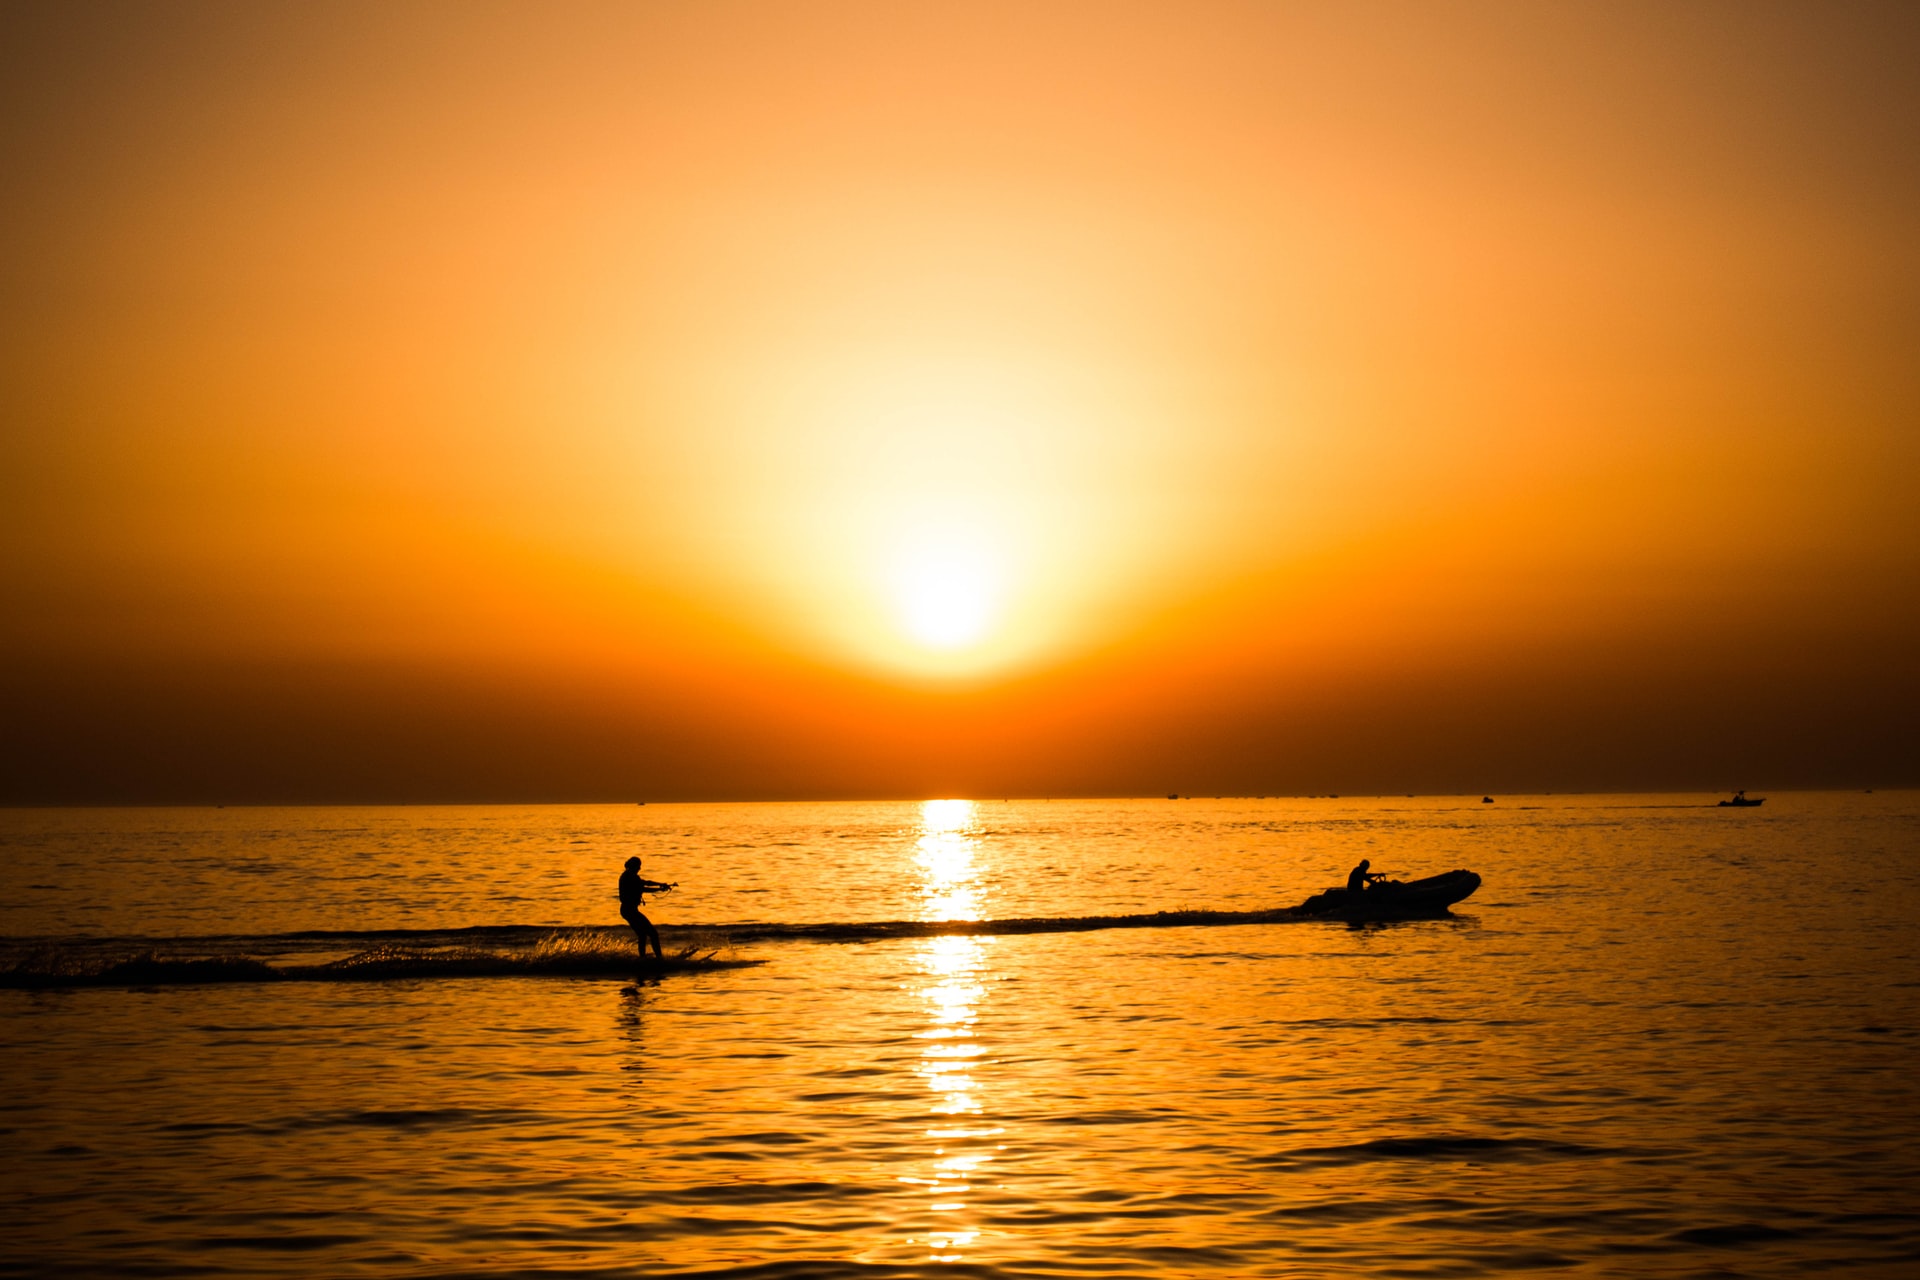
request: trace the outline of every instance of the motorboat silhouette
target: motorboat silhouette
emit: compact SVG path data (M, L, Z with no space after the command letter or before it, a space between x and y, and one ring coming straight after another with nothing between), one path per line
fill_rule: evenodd
M1765 803L1765 797L1757 798L1748 798L1743 789L1736 792L1732 798L1719 801L1716 807L1757 807Z
M1297 914L1320 918L1358 922L1430 918L1447 916L1450 907L1473 894L1481 884L1481 877L1471 870L1457 869L1438 875L1406 882L1382 879L1357 892L1341 887L1331 888L1309 898L1295 909Z

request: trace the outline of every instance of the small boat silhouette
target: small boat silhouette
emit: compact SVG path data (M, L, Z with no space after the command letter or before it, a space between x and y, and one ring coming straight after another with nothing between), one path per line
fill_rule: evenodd
M1481 884L1481 876L1469 870L1459 869L1409 882L1383 880L1356 894L1343 887L1331 888L1311 897L1292 910L1296 915L1346 921L1351 923L1440 918L1450 915L1448 908L1471 895Z
M1718 801L1716 807L1757 807L1765 803L1765 798L1748 798L1743 789L1735 793L1731 799Z

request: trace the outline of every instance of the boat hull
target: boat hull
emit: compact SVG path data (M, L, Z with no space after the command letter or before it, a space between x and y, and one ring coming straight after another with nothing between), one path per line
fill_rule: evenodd
M1457 869L1439 875L1409 882L1383 882L1359 893L1352 893L1344 888L1329 889L1310 898L1296 909L1297 913L1323 919L1358 922L1434 918L1446 916L1452 906L1470 896L1481 885L1481 876L1469 870Z

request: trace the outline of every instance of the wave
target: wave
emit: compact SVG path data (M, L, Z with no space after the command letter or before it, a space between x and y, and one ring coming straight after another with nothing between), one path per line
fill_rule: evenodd
M1668 1153L1529 1138L1501 1138L1455 1135L1390 1137L1350 1144L1295 1149L1273 1155L1253 1158L1255 1163L1278 1167L1353 1165L1380 1162L1465 1162L1485 1164L1582 1159L1612 1159L1655 1156Z
M1188 910L1147 913L961 920L687 923L657 923L663 938L722 939L734 943L762 941L856 942L957 935L1012 935L1138 928L1206 927L1294 923L1329 919L1301 914L1297 906L1236 911ZM459 946L532 947L556 934L595 935L632 941L626 925L546 924L495 924L433 929L301 930L262 934L211 934L175 937L33 936L0 937L0 950L17 952L37 947L158 947L194 945L222 951L248 947L273 951L410 946L442 947ZM1430 918L1449 918L1443 912Z
M1299 922L1310 918L1290 907L1242 911L1183 910L1138 914L1012 918L989 920L824 922L810 923L757 922L719 927L735 941L785 941L858 942L941 936L999 936L1141 928L1209 927Z
M483 925L448 930L306 930L264 935L210 935L194 938L0 938L0 988L298 981L360 981L400 978L518 976L631 976L637 964L632 936L624 926ZM761 962L719 955L743 944L762 942L850 943L949 936L1025 935L1123 929L1222 927L1339 920L1284 907L1240 911L1188 910L1135 914L932 921L778 922L659 926L662 939L677 950L651 968L662 973L726 969ZM351 952L323 963L286 962L290 955Z
M722 944L690 943L659 959L645 960L636 955L633 940L599 930L549 932L527 949L493 950L471 946L431 947L383 944L323 963L274 964L249 954L197 955L151 949L131 954L102 947L79 948L43 947L18 956L0 975L0 987L35 989L111 986L193 985L280 982L352 982L461 977L647 977L745 967L762 962L720 955Z

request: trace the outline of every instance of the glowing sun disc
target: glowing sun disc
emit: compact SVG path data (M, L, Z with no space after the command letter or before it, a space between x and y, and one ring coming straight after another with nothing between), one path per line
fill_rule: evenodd
M958 545L922 545L908 548L899 559L894 577L894 590L900 617L908 634L933 650L955 650L982 640L993 620L997 584L989 558L979 549Z

